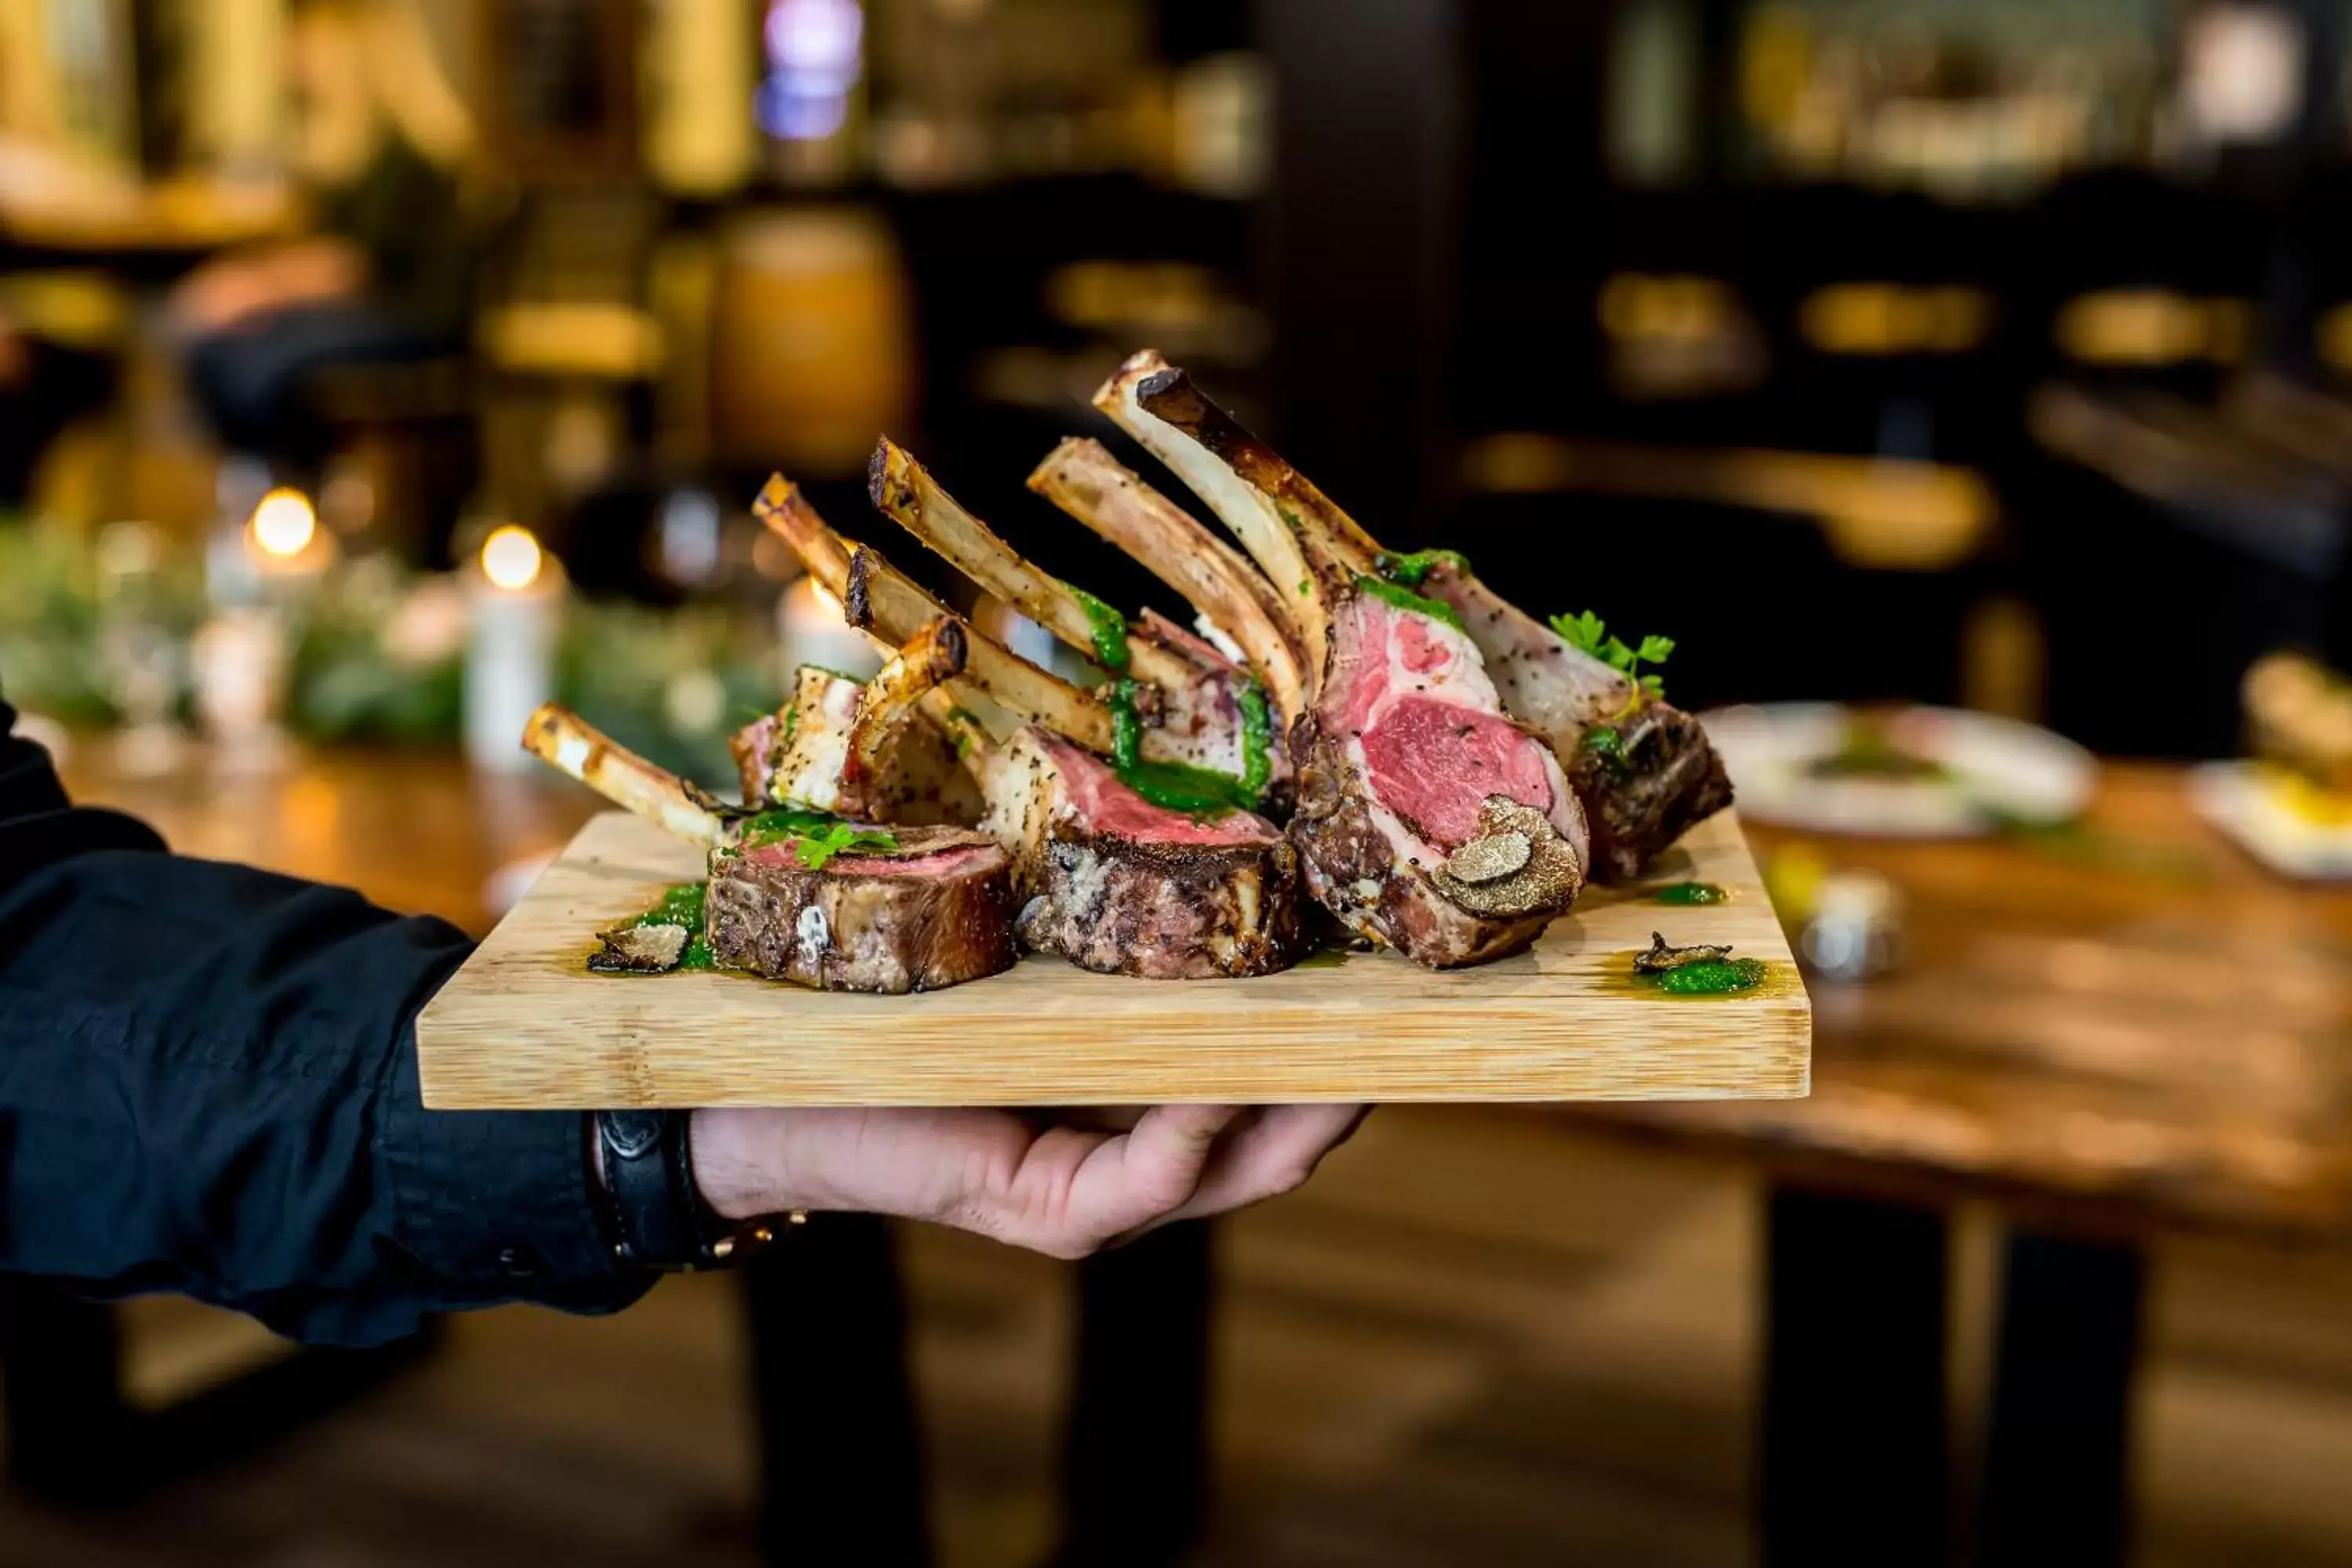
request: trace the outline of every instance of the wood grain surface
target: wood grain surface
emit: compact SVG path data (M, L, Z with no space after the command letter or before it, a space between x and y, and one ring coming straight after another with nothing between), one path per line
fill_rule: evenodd
M2352 889L2285 881L2247 858L2196 817L2178 767L2107 763L2082 828L2053 836L1916 842L1835 839L1758 826L1750 832L1759 854L1794 853L1886 876L1906 900L1906 958L1892 975L1861 985L1812 981L1818 1042L1815 1091L1805 1103L1593 1108L1583 1116L1673 1142L1731 1150L1786 1180L1902 1199L1989 1198L2051 1223L2133 1232L2179 1226L2340 1243L2352 1237Z
M1725 906L1669 909L1637 889L1594 889L1528 953L1472 970L1433 973L1388 953L1325 954L1286 973L1238 982L1156 983L1087 974L1057 960L1031 956L1003 976L926 995L887 997L824 994L722 973L603 978L583 968L597 931L647 907L664 885L701 875L698 852L635 818L614 813L593 819L417 1021L425 1103L445 1109L861 1104L1065 1105L1188 1101L1643 1100L1802 1096L1810 1079L1811 1008L1735 820L1726 813L1694 832L1654 868L1652 885L1696 878L1733 890ZM1723 942L1772 963L1772 979L1755 992L1725 997L1664 997L1630 981L1630 959L1656 929L1676 943Z

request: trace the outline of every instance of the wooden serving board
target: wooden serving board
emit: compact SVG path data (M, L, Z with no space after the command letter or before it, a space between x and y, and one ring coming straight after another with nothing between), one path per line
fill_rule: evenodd
M597 932L651 906L665 885L702 876L699 853L641 820L614 812L591 821L418 1018L424 1103L444 1109L846 1105L1080 1105L1160 1102L1587 1100L1800 1097L1809 1089L1811 1005L1733 815L1711 818L1654 866L1649 886L1696 879L1730 889L1725 905L1668 908L1640 889L1594 888L1528 952L1481 967L1435 973L1389 952L1324 953L1285 973L1244 981L1152 982L1097 975L1034 954L1003 975L932 994L891 997L821 993L727 973L601 977L583 968ZM1658 930L1675 944L1727 943L1773 966L1766 985L1726 997L1670 997L1631 980L1631 957Z

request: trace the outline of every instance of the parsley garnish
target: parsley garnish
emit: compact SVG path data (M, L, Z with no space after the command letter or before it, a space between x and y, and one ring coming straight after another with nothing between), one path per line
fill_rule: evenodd
M761 813L742 823L740 841L745 847L757 847L786 840L793 841L795 855L809 870L820 869L841 852L861 849L895 850L898 847L894 835L886 830L866 828L829 814L785 808Z
M1630 647L1621 638L1607 635L1605 623L1589 609L1578 616L1556 615L1550 617L1549 626L1571 646L1610 665L1634 684L1634 694L1627 711L1645 700L1663 699L1663 677L1655 673L1640 674L1640 665L1663 665L1675 649L1674 638L1645 635L1637 645Z
M812 870L821 869L835 857L845 851L858 849L893 850L897 848L896 837L887 831L857 828L845 822L837 822L814 833L803 835L794 844L795 854L804 867Z

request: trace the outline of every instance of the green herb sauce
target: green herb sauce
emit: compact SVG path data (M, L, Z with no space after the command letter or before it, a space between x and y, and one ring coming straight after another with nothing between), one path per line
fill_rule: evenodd
M1113 720L1113 761L1115 768L1123 773L1139 764L1142 726L1136 704L1138 687L1132 679L1123 679L1114 684L1109 703Z
M1109 703L1113 718L1113 767L1118 777L1140 797L1160 807L1197 816L1216 816L1232 809L1254 809L1259 794L1244 779L1223 772L1177 763L1144 760L1140 754L1142 725L1136 708L1137 685L1131 679L1115 683ZM1262 748L1257 754L1260 772L1265 768Z
M656 905L628 923L634 926L680 925L691 934L677 963L670 973L688 971L708 971L716 967L705 933L707 882L698 881L668 886ZM623 973L626 971L614 970L602 973Z
M1459 615L1452 606L1417 594L1407 588L1380 577L1360 574L1354 581L1358 592L1367 593L1395 606L1435 619L1458 630L1465 626Z
M1254 679L1245 679L1239 689L1238 700L1242 714L1244 768L1239 783L1253 807L1262 796L1270 778L1272 763L1273 728L1267 699L1262 687Z
M1768 976L1768 966L1761 959L1736 958L1728 960L1689 963L1651 978L1649 983L1660 991L1675 994L1722 994L1752 989L1763 984Z
M1470 569L1466 558L1457 552L1439 549L1401 554L1383 552L1377 556L1375 564L1381 575L1389 581L1413 589L1420 589L1432 569L1442 563L1466 574Z
M1719 885L1694 880L1663 886L1654 891L1653 898L1658 903L1677 906L1696 906L1720 904L1728 901L1728 892Z
M1113 672L1123 672L1129 668L1129 658L1126 618L1112 606L1082 589L1065 583L1065 587L1079 604L1088 622L1093 647L1097 662Z

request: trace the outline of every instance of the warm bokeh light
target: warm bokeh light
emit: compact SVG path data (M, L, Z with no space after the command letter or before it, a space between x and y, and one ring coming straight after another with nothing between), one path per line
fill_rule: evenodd
M269 490L257 505L249 524L251 538L261 552L269 556L284 559L299 555L310 547L317 532L316 512L309 498L298 489L282 487Z
M541 575L544 557L537 540L528 529L516 525L504 525L494 531L487 539L481 550L481 566L490 584L504 590L518 591L530 587Z
M845 611L842 601L824 584L811 577L808 581L812 595L828 620L844 618Z

